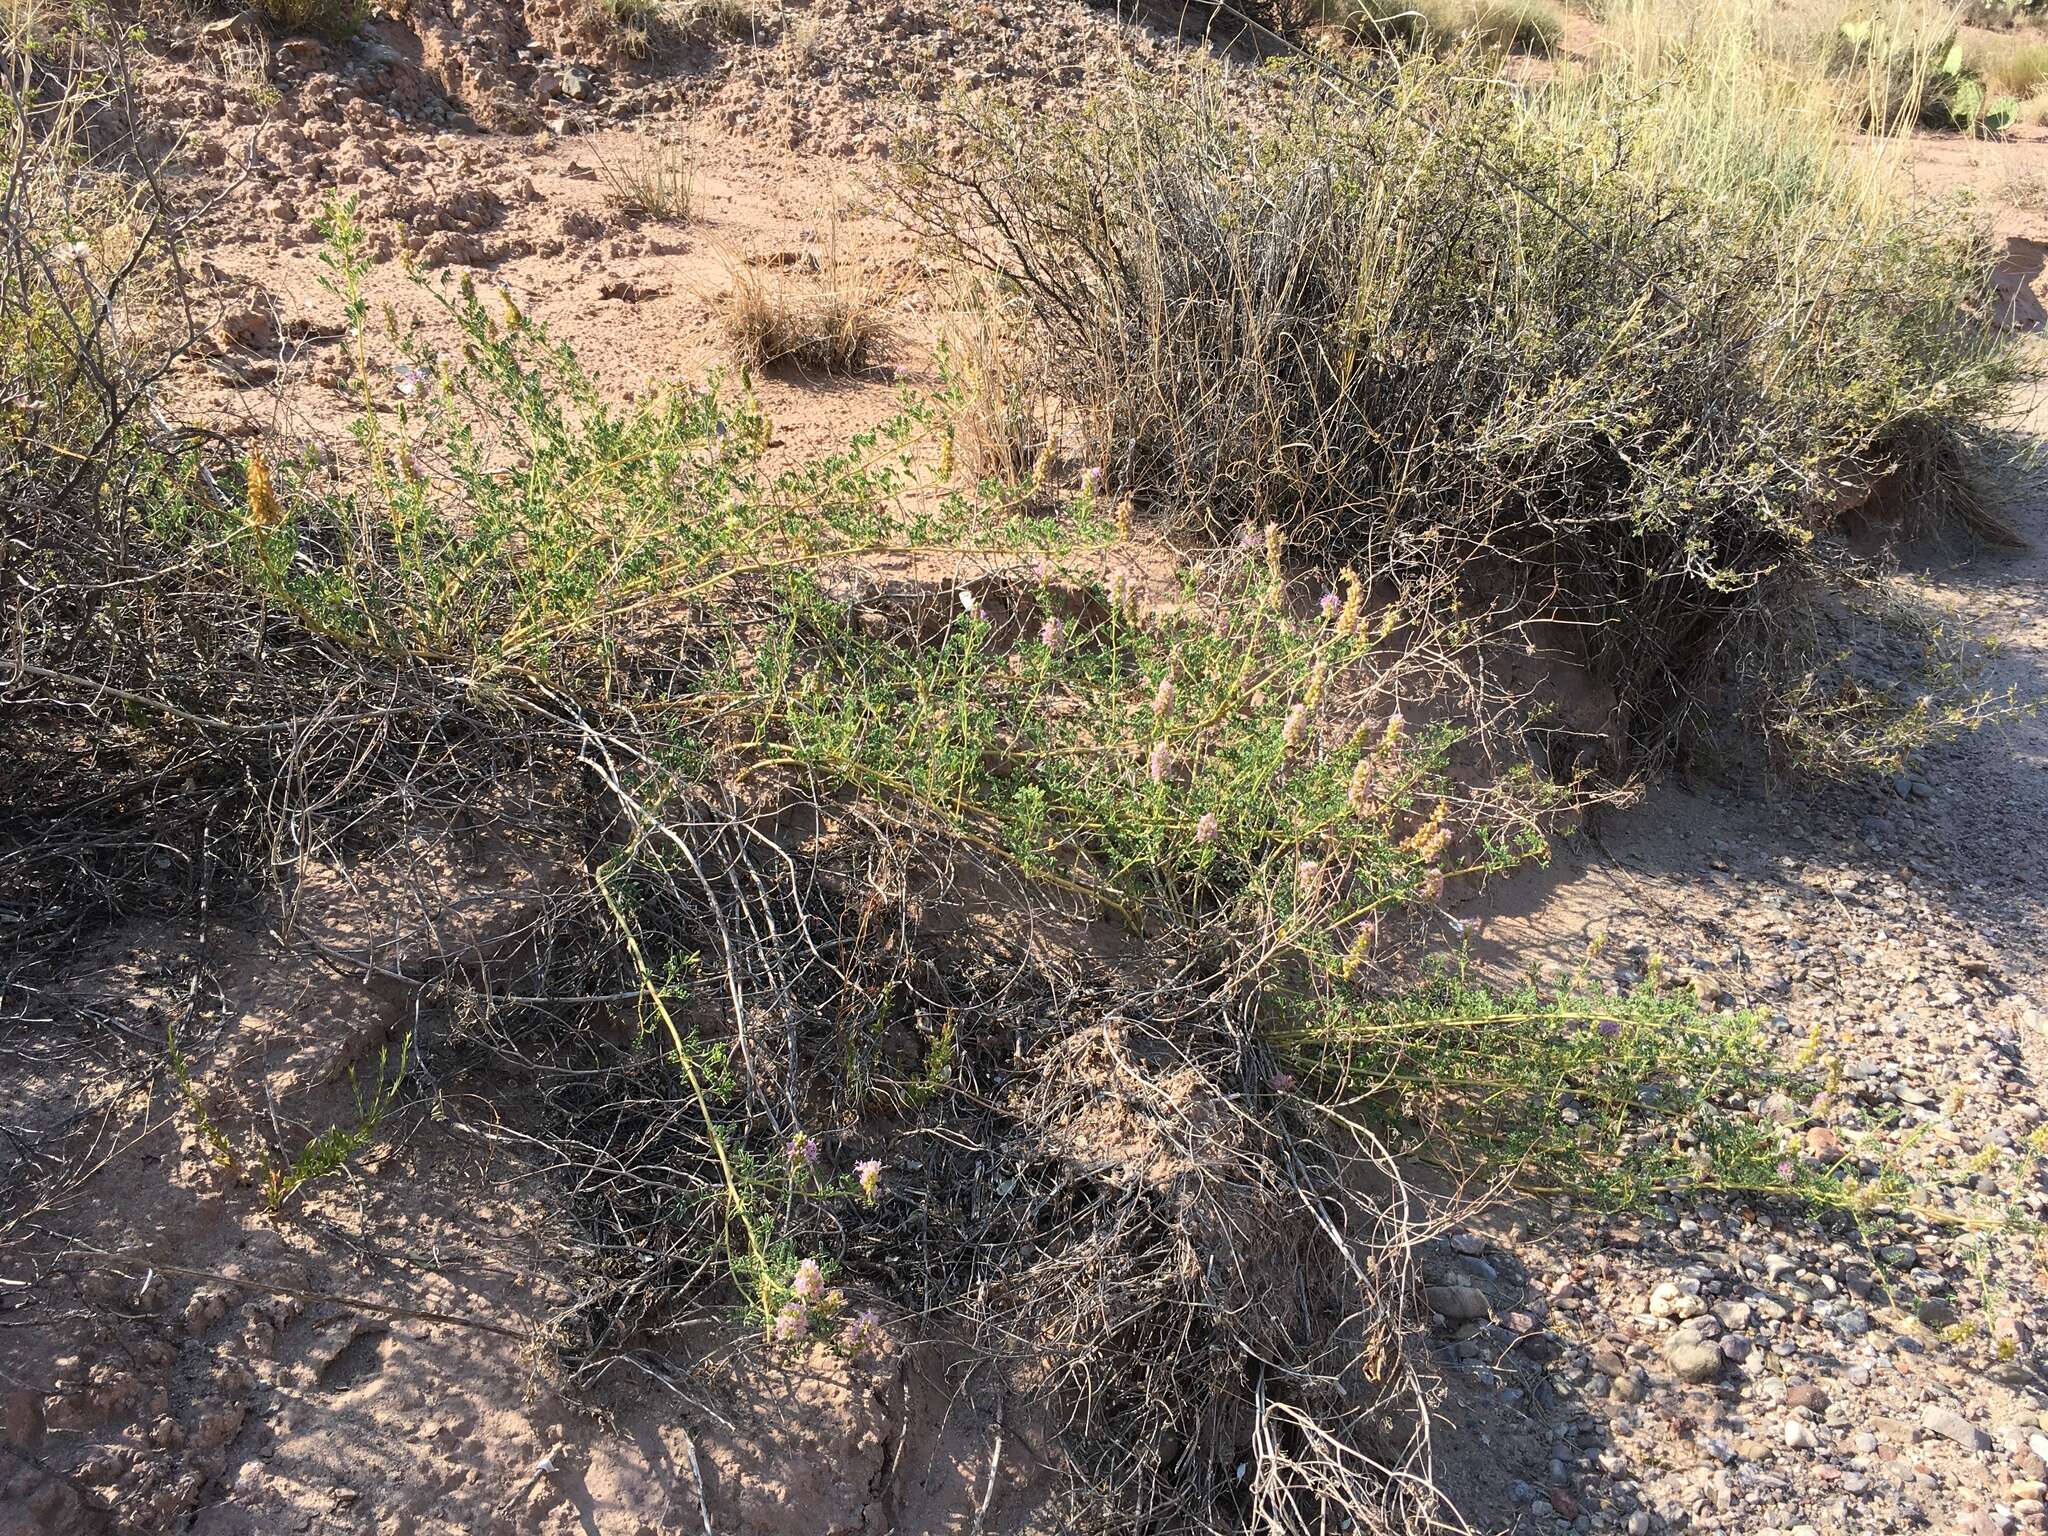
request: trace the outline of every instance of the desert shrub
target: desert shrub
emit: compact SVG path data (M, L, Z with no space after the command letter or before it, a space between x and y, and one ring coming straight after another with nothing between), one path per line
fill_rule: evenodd
M1137 80L1089 117L1060 121L964 107L949 128L959 153L929 140L900 156L899 211L913 228L1010 286L1030 312L1043 387L1078 410L1087 453L1174 526L1228 539L1243 523L1276 520L1296 543L1400 588L1449 569L1479 603L1524 602L1578 627L1594 672L1616 689L1639 740L1666 741L1734 628L1762 616L1771 584L1814 568L1818 515L1845 474L1881 475L1999 409L2015 372L2007 346L1957 321L1984 294L1986 252L1935 223L1871 216L1839 190L1826 151L1718 132L1712 165L1685 162L1701 123L1674 130L1675 107L1620 81L1535 111L1457 67L1415 60L1366 84L1303 78L1273 100L1270 122L1257 126L1213 89L1162 91Z

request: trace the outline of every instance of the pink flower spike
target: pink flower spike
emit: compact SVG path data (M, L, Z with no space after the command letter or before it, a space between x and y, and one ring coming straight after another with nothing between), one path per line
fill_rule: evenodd
M862 1194L870 1205L877 1203L883 1167L881 1162L875 1158L858 1162L855 1169Z
M1150 752L1148 767L1148 776L1153 784L1159 785L1165 782L1170 762L1170 750L1167 742L1163 739L1156 742Z
M1217 816L1213 812L1203 813L1198 822L1195 831L1195 839L1198 844L1213 844L1217 839L1220 830Z
M808 1307L799 1301L792 1301L782 1308L774 1321L773 1333L776 1343L791 1344L802 1338L809 1330L810 1316Z
M823 1293L824 1289L822 1271L818 1261L812 1258L806 1258L799 1264L791 1284L792 1293L801 1301L808 1303L815 1302Z

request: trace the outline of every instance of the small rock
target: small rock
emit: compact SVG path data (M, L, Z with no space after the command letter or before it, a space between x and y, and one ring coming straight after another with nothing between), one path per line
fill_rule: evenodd
M1789 1388L1784 1396L1788 1408L1803 1409L1813 1413L1825 1413L1829 1405L1829 1397L1821 1387L1807 1383L1798 1383Z
M1678 1282L1666 1281L1661 1283L1652 1291L1648 1304L1648 1311L1652 1316L1669 1319L1690 1319L1700 1316L1706 1309L1698 1295L1681 1287Z
M2044 1462L2048 1462L2048 1434L2037 1434L2030 1435L2028 1442L2029 1447L2033 1454Z
M43 1396L39 1391L19 1387L0 1394L0 1441L32 1452L41 1445L45 1431Z
M1702 1343L1695 1340L1678 1339L1674 1341L1667 1350L1666 1357L1675 1373L1683 1380L1694 1383L1706 1383L1715 1380L1721 1373L1724 1363L1724 1356L1716 1345Z
M1648 1512L1640 1509L1630 1513L1626 1528L1629 1536L1648 1536L1652 1524Z
M1725 1327L1733 1331L1739 1331L1748 1327L1752 1319L1752 1309L1749 1304L1737 1301L1723 1301L1715 1304L1713 1312Z
M1831 1129L1825 1126L1817 1126L1809 1129L1804 1135L1804 1144L1807 1157L1819 1160L1838 1160L1848 1155L1848 1149L1839 1136Z
M1922 1427L1967 1449L1980 1454L1990 1448L1991 1442L1989 1435L1972 1425L1954 1410L1938 1405L1931 1405L1923 1411Z
M1449 1319L1463 1321L1486 1319L1490 1315L1491 1307L1484 1293L1474 1288L1454 1285L1428 1286L1424 1291L1425 1302L1434 1311Z
M260 42L264 35L263 21L256 10L242 10L233 15L206 23L201 29L201 35L207 42L218 44L231 41Z
M1819 1440L1812 1426L1802 1418L1787 1418L1782 1429L1784 1444L1794 1449L1813 1450L1819 1448Z

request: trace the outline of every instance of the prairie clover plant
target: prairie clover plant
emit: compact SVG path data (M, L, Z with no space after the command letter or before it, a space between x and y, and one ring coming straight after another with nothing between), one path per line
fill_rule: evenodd
M1241 553L1190 569L1141 616L1136 585L1100 557L1118 533L1076 505L1024 518L998 497L911 498L915 446L937 430L920 402L843 452L771 478L758 467L771 427L745 389L674 387L620 408L604 403L573 355L512 304L463 284L433 288L460 340L444 355L369 312L365 231L348 202L327 211L329 282L347 310L361 406L354 433L368 467L353 492L321 496L305 475L289 516L245 518L249 573L322 631L396 653L463 661L480 682L592 682L660 704L680 738L703 738L749 772L781 766L914 811L1141 926L1150 902L1177 917L1248 899L1278 923L1283 946L1353 969L1361 926L1398 901L1437 898L1445 879L1543 854L1540 820L1565 794L1518 769L1464 788L1446 772L1459 727L1409 725L1389 691L1406 676L1394 609L1370 622L1357 579L1297 616L1278 529L1248 530ZM965 571L945 623L875 624L832 590L834 575L867 559L917 557ZM693 662L623 679L618 661L651 633L680 634ZM251 469L251 504L267 512L277 495ZM1322 872L1309 884L1293 878L1304 859ZM371 355L380 329L395 363Z

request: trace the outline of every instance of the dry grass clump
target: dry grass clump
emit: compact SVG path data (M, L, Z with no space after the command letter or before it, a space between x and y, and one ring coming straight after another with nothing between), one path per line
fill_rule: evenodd
M804 373L852 375L868 370L892 333L879 290L845 270L834 254L817 263L815 271L799 271L808 261L770 266L748 261L731 264L731 287L722 299L721 324L736 358L754 367L789 365Z
M694 209L696 158L690 146L657 141L642 144L616 161L598 155L599 170L606 183L610 201L627 212L665 221L688 220Z
M1480 49L1547 56L1555 52L1562 38L1562 26L1545 0L1349 0L1329 18L1355 43L1411 51L1442 51L1464 41Z
M309 32L329 39L338 40L353 35L367 18L368 8L364 0L259 0L258 10L275 24L287 30Z
M1457 35L1462 17L1458 9L1446 0L1359 0L1345 5L1331 18L1352 40L1368 46L1425 50L1441 47Z
M949 468L971 480L993 479L1011 485L1022 485L1041 475L1049 454L1056 452L1058 433L1057 409L1026 368L1027 348L1009 325L1004 324L995 305L985 299L968 301L963 318L947 341L943 363L952 392L949 425Z
M1545 57L1555 53L1562 39L1562 26L1555 14L1542 0L1479 0L1473 6L1463 32L1482 47Z
M758 0L670 0L670 17L677 31L688 37L714 40L735 39L752 35L760 29L761 15Z
M1985 80L1996 91L2009 94L2024 101L2039 97L2048 83L2048 42L2006 40L1980 51L1977 62Z

